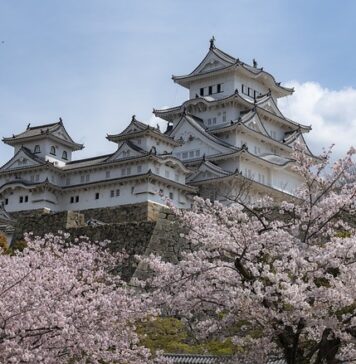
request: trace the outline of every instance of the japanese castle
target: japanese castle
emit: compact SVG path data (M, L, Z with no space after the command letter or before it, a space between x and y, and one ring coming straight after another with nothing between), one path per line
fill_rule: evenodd
M244 188L247 199L267 194L278 199L293 195L300 182L300 178L293 169L291 154L294 144L298 143L311 155L302 135L312 128L286 118L278 108L278 99L293 94L293 89L284 87L254 61L251 66L217 48L212 37L208 53L190 74L172 77L174 82L189 90L189 99L181 105L165 109L154 109L153 114L167 122L167 129L163 131L137 120L135 116L124 130L117 134L107 135L107 140L117 145L113 153L86 159L73 159L73 153L83 148L68 133L61 119L57 122L43 125L30 125L21 133L3 138L3 142L14 148L14 156L0 168L0 203L9 212L42 209L53 211L80 210L149 202L163 204L163 196L168 197L178 208L189 208L194 195L225 201L238 196Z

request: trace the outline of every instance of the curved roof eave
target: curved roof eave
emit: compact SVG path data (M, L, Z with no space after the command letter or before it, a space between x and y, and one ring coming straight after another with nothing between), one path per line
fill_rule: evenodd
M173 107L168 109L164 109L160 110L155 108L153 112L155 116L162 117L166 114L167 115L174 113L182 113L187 106L191 104L194 105L200 102L209 105L214 104L218 104L222 102L226 102L234 99L235 98L239 100L246 105L252 108L250 109L256 108L274 117L279 118L288 123L294 126L298 126L307 131L311 130L311 126L304 125L293 121L283 116L280 116L269 111L265 109L261 105L251 102L240 95L241 94L236 92L232 94L220 99L210 100L205 99L204 97L200 97L192 99L185 101L182 105ZM263 103L270 99L275 103L272 96L270 96L264 100L263 99ZM276 108L280 111L278 107Z

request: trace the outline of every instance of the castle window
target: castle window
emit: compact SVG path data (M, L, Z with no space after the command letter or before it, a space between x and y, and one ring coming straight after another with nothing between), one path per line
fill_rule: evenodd
M68 156L67 151L63 151L62 155L62 159L67 160L68 160Z
M195 153L196 157L199 157L200 155L200 150L196 150Z
M245 93L245 88L243 83L241 87L242 93Z
M214 117L213 120L213 124L216 124L216 117Z
M137 167L137 173L141 173L142 171L142 167L143 166L139 165Z
M127 167L127 175L130 175L131 173L131 167Z
M115 195L115 192L116 191L112 190L110 192L110 196L112 199Z
M126 176L126 168L122 168L121 171L121 176Z
M38 182L40 178L40 176L41 175L37 174L35 176L35 181Z
M131 188L131 194L134 194L135 187L133 185Z
M173 192L169 192L169 199L171 200L175 199L174 198Z
M9 201L7 197L5 200L5 205L8 205L9 203Z
M217 93L221 93L222 91L221 84L218 84L217 87Z
M68 176L65 181L65 183L67 186L70 185L70 179Z
M53 146L51 146L50 151L51 156L52 155L56 155L56 148Z
M188 152L183 152L182 154L182 158L185 159L188 157Z
M110 178L111 172L110 171L106 171L106 178Z
M90 175L88 175L90 174L86 175L86 182L89 182L90 180Z
M41 152L40 147L40 145L35 145L34 149L34 153L40 153Z
M211 86L209 86L208 91L209 95L212 95L213 91L213 87Z
M137 141L137 142L140 146L142 141L140 137Z
M223 114L222 118L222 122L226 122L226 111L224 111Z
M25 203L28 202L28 196L26 195L24 199Z
M74 196L70 197L70 203L74 203L74 197L72 197Z
M116 191L116 195L117 197L120 196L120 189L117 189Z
M204 96L204 88L200 88L200 96Z
M189 157L192 158L194 157L194 151L190 151L189 153Z
M95 199L98 200L100 196L101 195L97 192L96 194L95 192Z
M22 195L21 197L20 195L19 199L19 203L23 203L23 199L24 200Z
M85 176L83 175L81 175L80 180L82 182L86 181L85 180Z
M79 196L76 196L75 198L75 202L78 203L79 201Z

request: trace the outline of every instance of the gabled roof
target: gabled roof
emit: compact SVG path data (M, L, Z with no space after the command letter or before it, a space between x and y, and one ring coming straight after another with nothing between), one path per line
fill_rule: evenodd
M226 171L220 167L213 163L209 161L203 160L200 165L195 172L190 175L187 179L187 182L190 183L194 182L198 180L206 180L214 178L229 176L230 175L234 173L227 171ZM208 175L203 177L205 178L199 178L199 176L203 173Z
M315 158L317 158L311 151L308 146L308 145L305 140L303 133L302 134L301 130L297 130L286 136L285 140L284 138L284 143L292 148L295 143L300 143L303 148L304 146L305 151L311 156Z
M63 124L62 119L59 120L61 121L54 123L42 125L31 127L29 123L25 131L16 135L14 133L12 137L2 138L3 142L7 144L12 146L27 142L29 141L42 139L47 138L53 139L68 146L73 150L78 150L83 149L84 145L74 142L66 130Z
M129 157L136 157L145 155L150 154L138 146L137 146L129 140L125 140L120 146L115 153L108 157L105 161L106 162L112 161L120 159L126 159ZM124 149L126 149L131 152L129 156L119 157L123 150Z
M180 145L176 141L160 131L159 129L151 126L147 124L140 122L136 118L134 114L130 123L121 133L115 134L108 134L106 138L110 141L117 143L121 141L127 140L135 138L143 137L147 135L150 135L157 139L159 139L173 146Z
M234 146L208 133L205 129L202 120L190 114L184 113L179 122L175 126L169 133L170 136L174 137L177 132L184 123L187 123L200 134L203 138L207 139L214 144L224 148L225 151L233 151L239 149Z
M190 73L186 75L178 76L173 75L172 78L175 82L185 87L189 88L191 81L199 78L203 78L212 74L234 70L240 71L250 78L257 79L261 78L269 83L270 88L280 97L289 95L293 93L294 89L281 86L279 82L276 82L275 78L269 73L263 70L263 68L258 68L256 64L253 66L247 64L217 48L214 44L211 44L208 52L206 55L196 68Z
M8 169L10 170L16 169L20 169L24 168L24 166L13 168L11 168L11 165L17 160L21 158L21 155L23 155L31 161L33 162L32 166L35 165L44 165L48 163L44 160L45 159L39 157L32 153L29 149L25 147L21 147L13 157L6 163L0 168L0 171L4 171Z

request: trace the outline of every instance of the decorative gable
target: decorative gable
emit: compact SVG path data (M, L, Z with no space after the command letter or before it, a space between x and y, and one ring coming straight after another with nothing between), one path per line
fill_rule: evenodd
M60 139L64 140L68 142L72 142L72 140L71 138L63 126L62 126L57 130L52 133L52 135L53 135Z
M283 115L277 106L272 97L270 97L270 98L263 102L264 103L259 104L259 106L268 111L278 116L283 117L284 117Z
M15 155L13 158L12 158L5 164L0 168L0 171L11 170L19 169L40 165L45 163L45 161L41 161L38 157L33 156L29 151L25 150L25 148L21 148Z
M255 113L255 114L250 120L245 123L245 125L251 129L264 135L268 136L268 134L266 130L257 113Z
M124 159L143 156L143 155L148 154L140 148L136 146L131 142L127 141L126 141L120 145L118 149L112 156L107 159L107 161L111 161Z
M210 162L203 162L199 167L197 171L190 175L187 180L190 183L207 180L211 179L224 177L230 175L231 173L226 171Z
M210 50L202 61L194 70L191 74L192 75L200 74L223 68L230 66L231 66L232 62L230 60L230 62L220 57L212 50Z
M175 156L181 159L195 159L204 155L208 156L228 153L234 151L233 146L230 146L225 142L206 132L199 124L196 120L189 116L184 116L169 135L180 142L180 146L175 148L173 152Z

